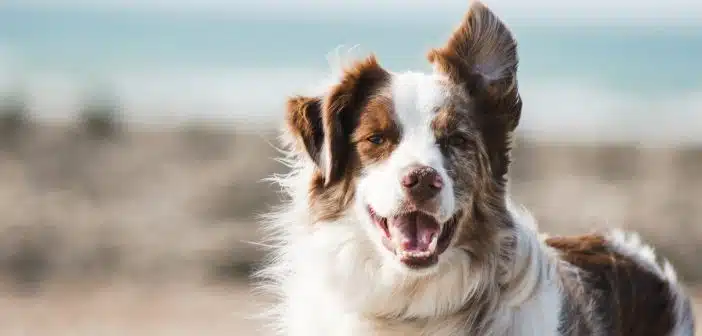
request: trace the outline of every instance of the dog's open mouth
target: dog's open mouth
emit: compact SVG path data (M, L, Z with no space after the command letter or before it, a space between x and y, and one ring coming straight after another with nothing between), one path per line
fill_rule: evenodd
M378 216L372 208L368 207L368 211L375 224L383 234L382 240L384 245L390 252L394 253L403 264L414 269L421 269L435 265L438 261L439 255L447 249L455 232L456 224L460 216L459 212L442 225L432 215L419 211L413 211L387 218Z

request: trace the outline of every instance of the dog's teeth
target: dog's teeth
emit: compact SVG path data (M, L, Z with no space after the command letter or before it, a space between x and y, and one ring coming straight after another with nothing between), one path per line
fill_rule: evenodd
M398 257L402 257L423 258L431 256L434 252L434 250L432 249L424 251L407 251L399 249L397 251Z
M437 245L438 239L436 235L432 240L427 250L421 251L409 251L398 248L396 250L396 254L401 257L406 257L423 258L428 257L435 253Z
M441 232L440 232L435 235L434 236L431 241L429 245L429 250L431 251L435 251L438 243L438 237L440 236Z

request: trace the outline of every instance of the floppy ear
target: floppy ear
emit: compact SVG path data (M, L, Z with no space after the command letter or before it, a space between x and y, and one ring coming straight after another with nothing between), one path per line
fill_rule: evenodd
M434 66L435 71L442 73L467 93L478 106L476 113L481 123L481 129L490 158L493 175L503 182L508 166L511 134L519 123L522 105L517 86L517 71L518 61L516 41L509 30L494 13L483 4L475 0L471 5L463 21L450 38L444 47L431 50L427 58Z
M305 152L313 161L317 165L321 167L320 156L323 140L322 113L322 98L312 97L296 96L288 99L287 103L286 124L289 131L295 139L294 147L297 152Z
M345 70L339 83L332 87L329 93L323 102L322 111L322 121L324 137L325 155L324 175L326 186L341 179L345 174L351 159L352 149L351 136L357 126L359 118L368 101L378 90L383 84L389 82L390 74L379 65L375 57L372 55L356 63L349 68Z
M339 82L331 87L327 96L323 97L312 97L296 96L288 99L287 104L286 122L288 130L295 140L293 145L295 150L300 153L305 152L318 167L324 178L324 185L327 186L341 179L346 172L352 153L351 135L357 126L358 120L367 102L383 83L389 80L389 73L380 66L374 56L369 56L364 60L357 62L349 68L345 70Z

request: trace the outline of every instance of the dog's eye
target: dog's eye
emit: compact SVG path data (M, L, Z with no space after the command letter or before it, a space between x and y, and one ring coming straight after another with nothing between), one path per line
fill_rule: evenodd
M448 138L448 144L453 147L464 147L468 140L464 137L465 136L460 135L453 135Z
M375 134L367 138L367 142L368 141L376 145L380 145L380 144L384 143L385 140L383 136L379 134Z

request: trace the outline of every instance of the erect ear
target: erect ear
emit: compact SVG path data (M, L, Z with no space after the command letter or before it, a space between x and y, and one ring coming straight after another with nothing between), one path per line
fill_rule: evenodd
M472 93L484 93L495 99L518 98L516 73L518 64L517 44L511 32L501 20L489 9L479 1L475 1L471 5L461 25L457 28L444 47L431 50L428 56L429 60L435 66L435 70L444 73L454 82L461 85ZM512 129L517 126L520 111L510 111L514 115L502 117L507 119Z
M287 103L286 124L288 130L294 139L294 147L297 152L306 152L316 165L320 166L320 156L323 140L322 113L322 102L321 98L313 97L296 96L288 99Z
M471 5L463 21L450 38L444 47L431 50L428 56L436 71L443 74L459 87L463 89L476 101L481 105L478 112L482 123L482 132L491 157L491 167L495 176L501 179L506 174L509 161L510 136L518 124L521 112L521 100L518 92L517 79L518 58L516 41L510 31L492 11L479 1L475 1Z
M324 137L325 157L324 171L325 185L331 184L341 179L349 168L352 152L351 135L357 126L359 118L368 101L390 78L390 74L379 65L375 57L371 55L365 59L357 62L345 70L340 81L330 89L322 104L322 121Z
M463 21L450 38L444 47L431 50L428 57L438 71L445 73L451 79L456 82L476 85L491 89L496 94L498 89L506 90L510 87L501 87L497 84L511 83L516 76L518 62L516 41L509 30L494 13L479 1L473 1Z

